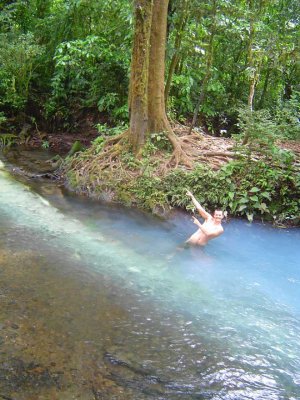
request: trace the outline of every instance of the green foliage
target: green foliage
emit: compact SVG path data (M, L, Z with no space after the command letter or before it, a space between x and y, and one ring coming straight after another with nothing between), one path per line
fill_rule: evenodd
M217 172L202 164L198 164L194 170L190 171L178 168L169 172L165 177L157 176L157 170L162 160L153 161L147 152L141 159L136 159L132 153L124 152L122 160L129 170L139 172L134 179L128 180L128 175L118 175L117 180L108 170L96 176L84 176L76 171L70 171L74 188L94 195L108 189L113 191L115 200L131 205L133 204L152 211L158 208L165 209L172 207L179 207L194 210L194 206L186 195L186 189L191 190L202 205L212 213L214 209L221 208L232 216L244 216L250 221L258 219L274 222L275 224L290 223L299 224L300 206L300 175L291 164L275 166L263 161L242 160L230 162ZM102 137L98 137L94 143L99 145L101 151L103 143Z
M121 124L113 127L109 127L107 123L103 123L105 124L96 124L96 127L98 131L101 135L108 136L114 136L121 133L127 129L128 129L128 125L124 123ZM98 139L97 137L96 141Z
M50 145L49 141L45 140L43 140L41 146L43 149L47 149L51 146Z
M177 117L183 114L186 115L193 112L194 106L194 102L192 98L192 91L194 83L193 77L188 74L180 75L174 74L172 78L172 92L176 94L175 96L170 96L169 101L169 108L173 113L174 116Z
M101 149L102 150L105 140L106 139L102 136L98 136L95 140L93 140L92 144L95 155L96 154L100 153Z
M113 117L112 119L117 122L123 122L128 120L128 109L127 102L123 104L122 104L120 100L120 96L116 93L108 93L99 99L97 106L99 111L102 112L104 111L108 113ZM124 99L123 102L125 101Z
M190 189L204 206L212 210L220 207L235 216L246 216L250 221L254 218L273 220L278 223L297 218L300 214L300 176L291 168L275 168L262 161L258 162L235 161L228 164L216 173L200 164L193 172L176 170L167 176L162 189L167 192L167 198L171 205L182 206L189 208L193 207L185 195L186 188Z
M189 114L194 109L204 84L205 72L210 75L200 107L202 125L210 120L215 122L215 117L225 114L229 123L235 119L235 109L240 100L246 105L248 101L250 81L255 78L255 83L254 109L267 108L272 114L275 107L297 89L299 80L299 69L297 57L297 46L299 30L299 21L294 17L300 13L299 1L290 0L284 7L282 2L252 2L219 0L212 2L202 2L190 0L184 8L184 2L174 2L170 19L170 28L168 50L169 59L174 60L174 53L178 59L174 72L170 94L169 104L173 115ZM298 127L284 113L277 117L287 124L281 129L291 137L295 138L294 127ZM183 26L177 23L182 19L186 22ZM207 67L207 60L211 57L211 66ZM222 125L227 129L231 126Z
M160 150L165 150L171 152L172 148L171 144L165 132L160 132L156 133L151 133L149 138L146 143L144 149L144 154L148 154L146 153L153 154L155 151Z
M17 140L17 135L11 134L0 134L0 147L4 147L8 148L15 144L16 144Z
M92 142L92 148L95 154L98 154L102 149L106 139L109 137L117 135L125 131L128 127L125 123L122 124L114 127L109 127L106 123L104 124L97 124L96 127L100 135L95 139Z
M43 51L43 47L36 44L33 35L30 33L18 35L13 33L0 34L0 106L5 106L5 108L11 108L15 110L23 110L28 99L30 90L30 85L35 77L35 64L38 57Z
M134 197L137 205L146 209L154 210L156 207L160 206L163 208L167 205L166 197L166 193L161 189L162 181L159 177L153 176L144 175L139 177L134 185L130 191Z
M278 138L278 133L276 124L273 120L268 110L263 110L253 111L248 107L243 107L238 109L238 125L243 142L248 144L250 149L254 150L270 152L273 148L276 138Z
M7 119L3 112L0 112L0 128L2 124L4 124L7 120Z
M288 219L293 219L299 216L300 208L300 177L292 167L287 165L285 168L272 166L263 161L253 162L239 161L228 164L219 171L217 175L220 182L221 192L220 190L221 202L233 215L246 215L250 221L255 217L263 217L267 219L273 218L276 222L281 222Z
M92 148L95 154L98 154L102 149L106 139L109 137L117 135L125 131L128 127L128 126L124 123L114 127L109 127L106 122L103 124L96 124L96 127L99 133L98 137L92 141Z
M282 121L280 118L280 126L277 122L271 115L268 110L251 111L248 107L239 108L238 123L240 134L236 135L237 143L237 150L242 154L246 154L249 158L254 153L264 156L266 160L270 160L274 163L280 163L284 165L287 165L292 163L294 159L294 155L289 151L281 149L276 145L276 141L287 136L282 131ZM242 138L242 142L238 141ZM247 143L247 147L243 145ZM291 124L289 126L291 129Z
M126 93L128 84L127 73L129 66L129 59L128 54L122 52L112 43L104 38L96 36L89 36L84 39L80 39L63 43L58 46L54 57L55 63L55 69L52 81L52 95L47 105L47 111L50 116L60 112L63 117L68 118L73 108L93 107L97 106L100 111L104 111L118 115L122 114L122 108L127 99Z
M300 92L294 92L291 97L291 99L286 101L280 106L278 106L275 112L275 119L277 126L278 131L281 136L288 139L300 140L300 121L299 117L300 113Z
M36 115L39 124L41 115L53 123L51 129L75 127L77 121L84 118L86 108L91 113L105 113L112 122L128 121L127 105L129 69L133 27L131 2L127 0L73 0L67 1L45 0L18 0L2 2L0 18L0 110L7 116L16 115L20 111ZM167 72L172 65L170 96L167 104L170 117L182 121L190 119L204 85L205 91L200 107L201 123L213 132L224 128L228 130L235 122L237 104L240 100L246 105L249 93L249 82L254 76L258 76L255 88L254 105L255 110L268 109L275 121L280 135L293 139L299 139L299 95L296 91L299 78L297 54L298 26L299 1L291 0L283 6L281 2L254 2L218 0L213 2L183 1L174 0L170 3L168 21ZM221 124L221 116L225 116L226 122ZM211 65L206 64L211 56ZM204 84L205 76L210 77Z

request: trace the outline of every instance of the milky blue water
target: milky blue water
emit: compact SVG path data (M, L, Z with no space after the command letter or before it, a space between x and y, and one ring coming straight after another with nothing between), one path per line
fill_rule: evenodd
M203 248L185 248L184 241L196 230L188 215L179 214L167 222L134 210L110 206L67 194L63 195L39 184L27 186L13 179L2 167L0 171L0 222L14 228L15 238L35 239L31 245L42 252L44 248L64 260L66 270L73 268L79 279L85 280L87 276L101 277L102 285L114 282L114 301L119 303L130 316L131 323L109 320L116 332L114 354L121 354L125 346L134 356L134 362L149 372L146 380L134 387L149 398L168 399L300 399L300 229L276 229L269 225L233 220L224 223L225 234Z

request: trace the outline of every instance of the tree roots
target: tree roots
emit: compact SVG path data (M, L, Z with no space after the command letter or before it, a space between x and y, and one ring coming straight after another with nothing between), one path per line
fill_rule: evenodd
M104 172L108 173L116 179L132 179L141 175L141 168L138 163L129 165L124 159L125 154L130 151L129 138L129 131L127 130L119 135L107 139L101 149L96 152L96 148L93 146L83 153L78 153L68 165L68 169L76 172L76 176L84 181L92 179L97 182ZM156 170L152 170L154 174L162 176L166 175L171 169L175 169L180 166L186 169L193 169L196 162L204 162L210 165L215 169L235 156L235 153L221 148L220 151L207 151L201 144L204 138L198 134L184 135L178 135L174 133L172 129L167 129L166 135L173 147L173 151L167 162L162 162L162 155L159 151L155 154L150 156L153 160L153 164L159 165Z

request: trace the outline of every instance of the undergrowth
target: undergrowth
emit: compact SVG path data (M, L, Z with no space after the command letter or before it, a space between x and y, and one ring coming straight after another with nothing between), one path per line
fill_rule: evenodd
M197 164L193 170L189 170L182 168L171 169L164 175L158 174L160 159L149 155L153 149L148 149L148 154L139 160L129 153L124 153L123 158L124 169L117 174L107 169L91 175L87 175L80 171L66 167L66 178L70 187L79 192L99 198L109 198L129 206L137 206L156 213L162 214L174 207L192 210L193 206L186 194L187 189L191 190L203 206L212 211L216 208L221 208L232 216L245 216L250 221L257 219L272 221L276 224L283 224L288 223L299 224L300 206L300 176L295 172L292 164L279 165L270 165L264 160L257 161L246 159L231 161L216 172L202 164Z

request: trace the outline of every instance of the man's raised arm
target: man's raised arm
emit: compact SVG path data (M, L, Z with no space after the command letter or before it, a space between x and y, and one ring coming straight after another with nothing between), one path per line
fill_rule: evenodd
M191 192L189 191L186 192L186 193L191 199L193 203L197 209L200 215L206 220L213 217L208 213L200 204L195 198Z

